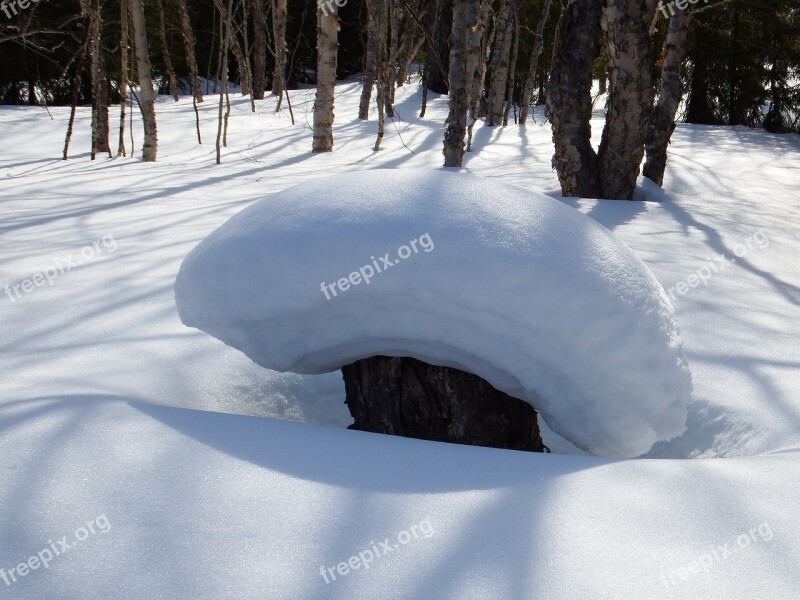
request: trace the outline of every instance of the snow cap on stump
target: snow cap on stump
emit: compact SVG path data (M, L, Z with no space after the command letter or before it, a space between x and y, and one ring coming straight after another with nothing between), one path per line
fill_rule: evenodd
M203 330L244 353L261 366L283 372L324 373L373 355L405 356L474 373L501 391L532 403L553 430L588 452L610 456L638 456L655 443L682 434L692 385L671 306L661 285L631 250L595 221L543 194L473 176L445 172L369 171L335 176L304 183L254 204L217 229L185 258L175 285L178 312L184 324Z

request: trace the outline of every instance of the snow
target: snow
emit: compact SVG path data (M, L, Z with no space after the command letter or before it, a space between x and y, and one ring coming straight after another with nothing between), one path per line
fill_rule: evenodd
M635 456L648 452L654 443L678 436L684 432L692 379L681 352L681 341L666 293L641 260L602 226L577 211L542 194L471 175L444 172L376 170L332 176L301 184L246 208L205 239L184 261L175 285L179 313L184 324L206 331L263 366L278 371L316 374L334 371L359 359L377 355L406 356L478 374L499 389L534 405L552 430L590 453L613 456Z
M297 126L267 98L250 115L248 99L235 99L223 165L214 167L215 102L200 104L205 145L195 146L191 99L159 102L160 162L147 165L128 159L88 161L90 112L79 108L71 161L59 160L69 109L25 107L0 107L0 532L0 567L6 571L104 513L112 527L7 587L0 579L0 595L17 600L70 600L220 598L404 599L659 599L794 600L800 596L800 528L796 509L800 477L800 205L800 138L738 128L679 125L674 134L663 195L640 189L647 203L559 199L607 227L640 257L668 292L702 267L763 231L769 245L754 244L741 259L673 300L695 386L685 434L650 451L661 460L615 460L587 456L537 455L445 445L349 431L340 376L281 374L255 365L241 353L180 323L172 288L182 260L202 239L248 205L314 177L372 169L433 170L439 168L446 99L431 95L426 119L416 118L421 96L411 85L397 91L396 109L402 120L388 123L381 153L372 153L375 123L357 120L360 85L344 82L336 90L335 153L310 154L312 90L291 93ZM526 129L477 126L475 150L467 156L465 171L558 196L550 131L538 110ZM327 585L319 573L428 518L435 532ZM28 278L110 233L118 246L11 303L2 287ZM545 430L545 442L558 452L577 454L572 444ZM592 125L599 141L604 116L599 110ZM135 121L137 157L141 148L141 124ZM748 546L730 554L755 529Z

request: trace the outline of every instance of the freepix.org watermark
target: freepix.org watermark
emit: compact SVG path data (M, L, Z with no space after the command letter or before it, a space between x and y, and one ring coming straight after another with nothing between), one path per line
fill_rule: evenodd
M394 544L391 539L387 538L377 544L374 540L370 542L370 547L352 556L345 562L341 562L334 567L320 567L320 574L327 585L337 579L336 575L345 576L351 571L359 570L363 565L365 570L370 569L370 563L377 559L382 558L398 550L401 545L406 545L419 538L431 538L434 534L434 530L429 518L427 518L418 524L412 525L406 530L400 531L396 536Z
M371 263L363 266L357 271L352 272L348 277L341 278L331 283L322 282L320 289L327 299L330 300L338 295L337 286L340 292L345 292L352 286L356 286L364 282L368 285L376 274L382 273L414 255L419 253L420 249L426 253L433 251L435 247L434 243L429 233L426 233L397 249L397 258L393 259L388 252L380 258L370 257Z
M28 8L33 4L37 4L42 0L3 0L0 3L0 9L5 15L9 19L19 14L17 8L24 10Z
M114 252L118 245L111 234L106 234L101 238L82 248L77 256L71 254L65 259L56 257L54 264L44 270L13 284L4 286L4 292L12 303L20 299L22 295L32 292L46 283L50 286L54 285L55 280L69 271L95 259L104 253Z
M662 0L658 5L658 9L666 19L676 14L675 7L679 10L685 10L689 6L698 4L700 0L674 0L664 4ZM706 5L709 0L702 0Z
M49 569L51 562L57 557L73 549L91 536L99 532L104 534L111 530L112 526L104 513L92 520L87 522L85 526L80 527L74 531L74 540L68 541L68 535L56 541L48 540L48 546L26 560L9 569L0 568L0 577L7 587L17 582L18 578L23 578L31 572L40 568Z
M317 6L324 16L330 16L330 14L334 12L334 5L341 8L347 4L347 0L317 0Z
M743 550L760 541L771 541L774 536L772 529L768 522L764 522L746 532L739 535L734 542L725 543L721 545L710 545L710 552L705 552L685 565L667 573L663 571L659 575L665 590L687 580L691 574L707 573L716 565Z
M670 287L667 291L672 301L677 301L676 293L682 296L686 294L692 289L698 287L701 283L706 287L714 276L724 272L728 266L736 263L738 258L744 258L747 254L756 249L762 250L767 248L770 243L765 233L761 229L733 247L734 257L729 257L724 253L713 259L708 259L706 264L675 285Z

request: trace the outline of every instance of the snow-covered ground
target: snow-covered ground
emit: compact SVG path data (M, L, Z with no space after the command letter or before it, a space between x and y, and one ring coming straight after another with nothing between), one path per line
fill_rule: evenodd
M251 115L248 100L236 98L222 166L213 164L216 104L210 96L201 108L205 146L195 145L191 102L159 102L159 163L145 164L129 159L88 161L89 112L79 111L71 161L59 161L68 110L0 107L0 521L0 598L405 598L433 599L726 598L788 600L800 597L800 523L796 504L800 486L800 201L800 139L741 128L679 126L673 138L664 193L643 185L639 203L561 199L610 229L642 258L671 296L695 384L686 433L649 451L663 460L615 460L587 456L537 455L438 444L348 431L343 386L337 374L307 376L269 372L206 334L183 327L177 315L172 288L181 260L208 233L257 200L318 176L375 168L439 169L446 99L433 96L425 119L418 119L419 96L412 86L398 92L399 121L389 124L381 153L372 153L375 123L357 121L358 85L349 81L338 86L334 154L311 155L310 91L293 93L296 126L267 99ZM549 129L538 111L527 129L479 127L464 170L558 196ZM579 452L548 431L545 441L561 454Z

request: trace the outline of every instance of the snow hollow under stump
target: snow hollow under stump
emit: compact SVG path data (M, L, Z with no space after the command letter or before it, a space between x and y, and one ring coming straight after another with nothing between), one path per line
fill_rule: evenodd
M463 173L374 170L316 179L264 199L239 213L201 242L184 260L175 284L176 300L182 323L202 330L241 351L261 366L278 371L313 374L329 372L372 356L406 357L475 374L500 391L533 404L551 429L591 454L632 458L648 451L653 444L682 434L692 385L672 307L661 285L639 258L607 229L575 210L540 193Z

